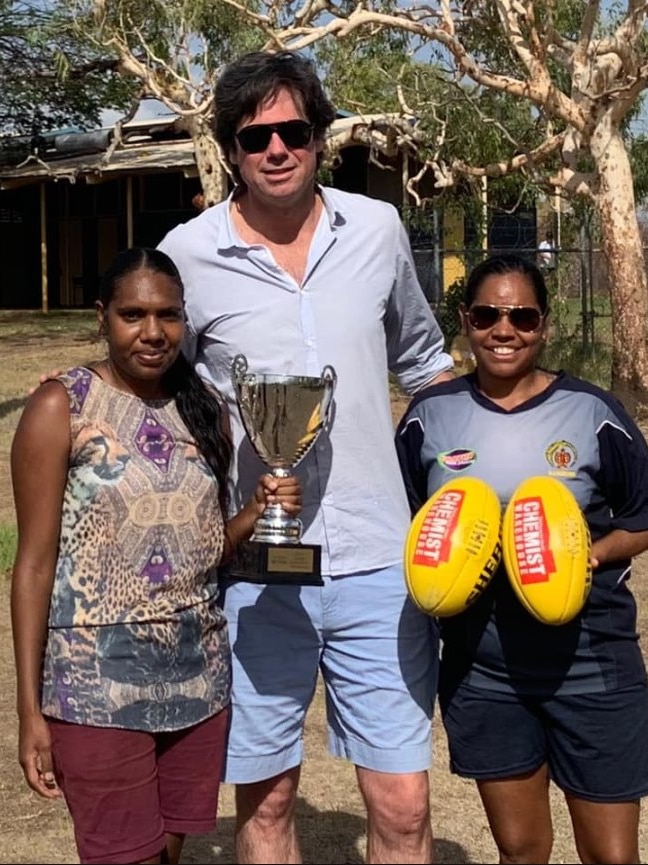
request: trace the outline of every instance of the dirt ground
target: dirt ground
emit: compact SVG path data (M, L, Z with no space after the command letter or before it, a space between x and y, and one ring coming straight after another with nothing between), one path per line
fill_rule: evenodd
M8 606L9 578L0 578L0 729L4 730L0 740L0 818L1 858L4 863L77 863L71 825L63 804L42 801L26 787L16 758L17 748L13 664ZM305 745L306 752L298 810L298 816L304 863L362 863L365 846L364 812L351 766L326 754L323 696L320 687L308 717ZM3 336L0 319L0 469L0 523L14 522L9 481L8 460L10 440L29 386L36 384L40 373L53 368L62 368L97 356L102 348L86 337L38 339ZM473 784L452 776L447 769L447 753L440 721L436 720L433 740L434 768L431 777L431 804L436 842L435 856L438 863L496 863L495 849ZM224 785L221 796L219 828L207 837L187 840L182 861L189 863L233 863L234 822L233 789ZM556 841L551 862L568 863L577 861L564 804L556 791L552 790ZM641 632L648 633L648 557L642 556L634 564L633 583L640 609ZM648 818L644 815L641 825L641 861L648 861ZM395 402L394 411L396 417L403 404Z

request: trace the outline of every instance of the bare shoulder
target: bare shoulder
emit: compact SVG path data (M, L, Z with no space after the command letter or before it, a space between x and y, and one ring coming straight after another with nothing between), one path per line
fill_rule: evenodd
M63 411L67 414L69 413L69 399L66 389L62 383L56 380L50 379L39 386L29 397L25 406L25 411L44 413L55 413Z
M59 381L49 380L39 386L28 398L18 424L16 436L27 434L32 435L54 436L62 426L67 436L69 429L69 398L65 388Z

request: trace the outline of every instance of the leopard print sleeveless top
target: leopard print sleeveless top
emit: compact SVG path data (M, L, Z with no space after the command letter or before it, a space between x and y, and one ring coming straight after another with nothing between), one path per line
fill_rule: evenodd
M71 449L63 503L58 557L51 600L48 635L42 678L42 713L72 723L152 731L165 731L185 728L215 714L229 703L231 664L226 622L219 603L215 569L223 552L224 528L216 481L179 416L173 399L146 401L108 385L90 370L79 366L58 377L70 395Z

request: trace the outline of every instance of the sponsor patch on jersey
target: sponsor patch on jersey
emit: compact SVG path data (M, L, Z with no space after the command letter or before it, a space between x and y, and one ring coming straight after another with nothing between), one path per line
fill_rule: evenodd
M453 472L463 471L474 464L477 458L476 452L472 449L458 448L437 454L437 462L441 467Z
M559 440L550 444L545 451L545 457L551 469L548 475L559 477L576 477L577 450L571 442L564 440Z

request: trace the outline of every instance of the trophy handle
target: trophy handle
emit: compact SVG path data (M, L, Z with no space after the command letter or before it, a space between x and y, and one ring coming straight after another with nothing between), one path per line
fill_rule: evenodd
M334 387L337 380L337 375L334 367L330 365L327 365L322 368L321 377L325 380L331 380Z
M326 388L321 405L321 410L323 422L322 426L328 426L333 398L334 393L337 382L337 375L334 367L330 365L323 366L321 374L321 379L331 384Z

